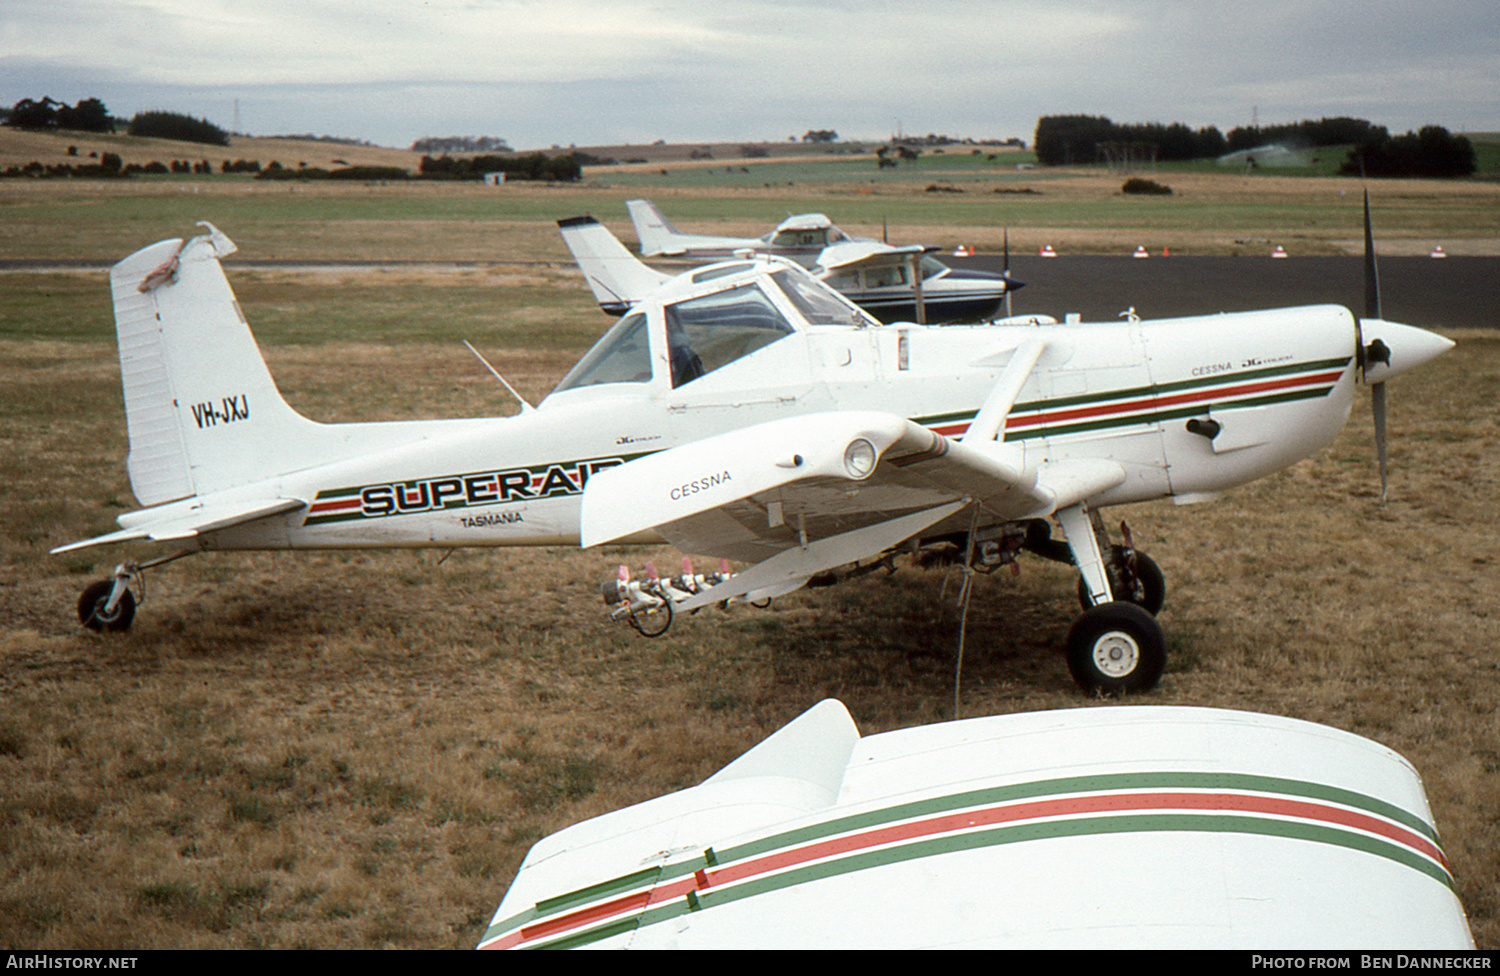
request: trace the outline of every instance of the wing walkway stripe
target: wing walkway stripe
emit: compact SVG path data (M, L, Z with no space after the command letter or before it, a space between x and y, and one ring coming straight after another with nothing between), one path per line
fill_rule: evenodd
M542 915L618 890L628 881L650 881L655 871L640 872L540 903L536 908L492 926L485 949L517 946L573 931L564 941L593 941L606 935L589 936L590 926L623 913L639 912L641 924L678 914L833 875L935 854L1035 839L1128 831L1196 830L1280 836L1336 845L1385 857L1424 873L1452 889L1453 883L1430 827L1420 820L1379 801L1334 788L1292 783L1303 794L1325 793L1333 803L1355 797L1379 816L1308 800L1229 793L1141 792L1037 799L933 816L916 803L884 811L883 825L862 823L869 815L816 825L820 838L799 830L710 856L724 867L693 869L695 861L662 866L661 885L543 920ZM892 823L903 811L925 817L903 823ZM1287 782L1264 777L1226 777L1262 782ZM621 931L618 920L607 925L610 934ZM838 837L827 835L851 828L857 832Z

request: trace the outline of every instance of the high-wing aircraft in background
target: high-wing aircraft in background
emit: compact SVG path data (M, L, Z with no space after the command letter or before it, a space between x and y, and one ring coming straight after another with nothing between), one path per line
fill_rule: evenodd
M1185 707L1114 707L989 716L862 736L842 703L828 699L696 786L575 824L538 842L529 852L478 948L769 948L1372 949L1473 951L1473 940L1418 774L1403 758L1375 742L1327 726L1247 712Z
M1145 554L1107 537L1101 512L1107 506L1164 498L1195 502L1285 467L1325 447L1344 425L1358 383L1377 384L1419 366L1453 345L1436 334L1329 305L1104 325L883 325L791 262L764 256L692 269L659 285L613 325L540 404L511 417L342 424L316 424L293 411L279 394L219 264L235 246L211 225L202 237L151 244L111 269L129 442L128 472L141 509L118 516L120 530L55 550L150 541L174 547L87 587L77 605L84 626L122 631L134 615L133 585L142 569L204 550L573 545L668 542L685 553L748 563L741 572L620 580L609 591L643 634L664 630L677 612L732 600L758 601L908 552L937 548L977 570L997 569L1026 551L1077 565L1085 609L1066 640L1070 671L1085 689L1140 690L1155 685L1165 665L1165 635L1152 615L1164 601L1162 574Z
M758 239L686 234L674 227L648 199L627 200L626 206L637 234L642 255L648 257L679 257L702 261L732 257L739 251L748 250L785 257L805 266L812 266L823 249L832 244L867 239L852 237L833 225L825 214L815 213L790 216L770 232Z
M649 200L638 199L626 202L644 256L683 258L699 261L727 258L744 251L781 256L801 264L883 323L914 321L919 323L972 322L996 316L1007 294L1023 285L1005 274L951 268L930 254L935 248L916 245L895 248L874 240L848 236L821 213L793 215L761 238L734 238L685 234L677 230Z

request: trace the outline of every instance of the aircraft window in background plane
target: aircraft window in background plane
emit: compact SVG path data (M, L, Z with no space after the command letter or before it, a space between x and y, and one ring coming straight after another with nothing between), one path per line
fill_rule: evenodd
M691 280L695 283L700 283L744 271L754 266L752 262L739 262L737 263L724 263L713 265L705 269L693 273Z
M673 386L680 386L791 334L795 331L766 295L753 285L744 285L665 307L668 339L674 369ZM697 360L697 369L690 366L691 360Z
M827 231L823 229L815 230L786 230L775 235L772 242L773 246L782 247L809 248L814 247L821 248L827 246Z
M599 340L558 385L554 392L593 385L617 383L643 383L651 380L651 369L646 314L636 313L620 320Z
M879 268L873 268L864 272L864 282L866 288L876 288L908 286L909 282L908 268L905 264ZM924 266L924 277L931 275Z
M845 303L826 288L809 283L788 269L773 273L771 277L810 324L825 325L871 325L854 305Z

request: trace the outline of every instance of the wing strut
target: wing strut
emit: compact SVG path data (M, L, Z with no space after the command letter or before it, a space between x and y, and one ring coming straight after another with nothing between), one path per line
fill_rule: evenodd
M976 444L996 440L1003 429L1006 418L1024 384L1047 346L1046 340L1030 339L1018 347L1005 367L979 413L963 436L963 442Z

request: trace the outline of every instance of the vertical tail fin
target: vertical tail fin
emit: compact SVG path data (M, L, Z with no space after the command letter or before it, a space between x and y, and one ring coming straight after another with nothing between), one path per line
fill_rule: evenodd
M683 236L660 212L648 199L627 200L626 205L638 238L642 255L649 256L683 254L684 246L673 238Z
M111 268L111 277L130 447L128 469L135 496L147 506L233 486L291 469L316 425L289 408L277 389L217 259L236 250L232 241L206 223L209 233L188 241L167 240L140 250Z
M635 258L604 225L592 217L582 216L558 221L561 234L602 309L610 314L619 315L654 289L669 280L669 276L648 267Z

